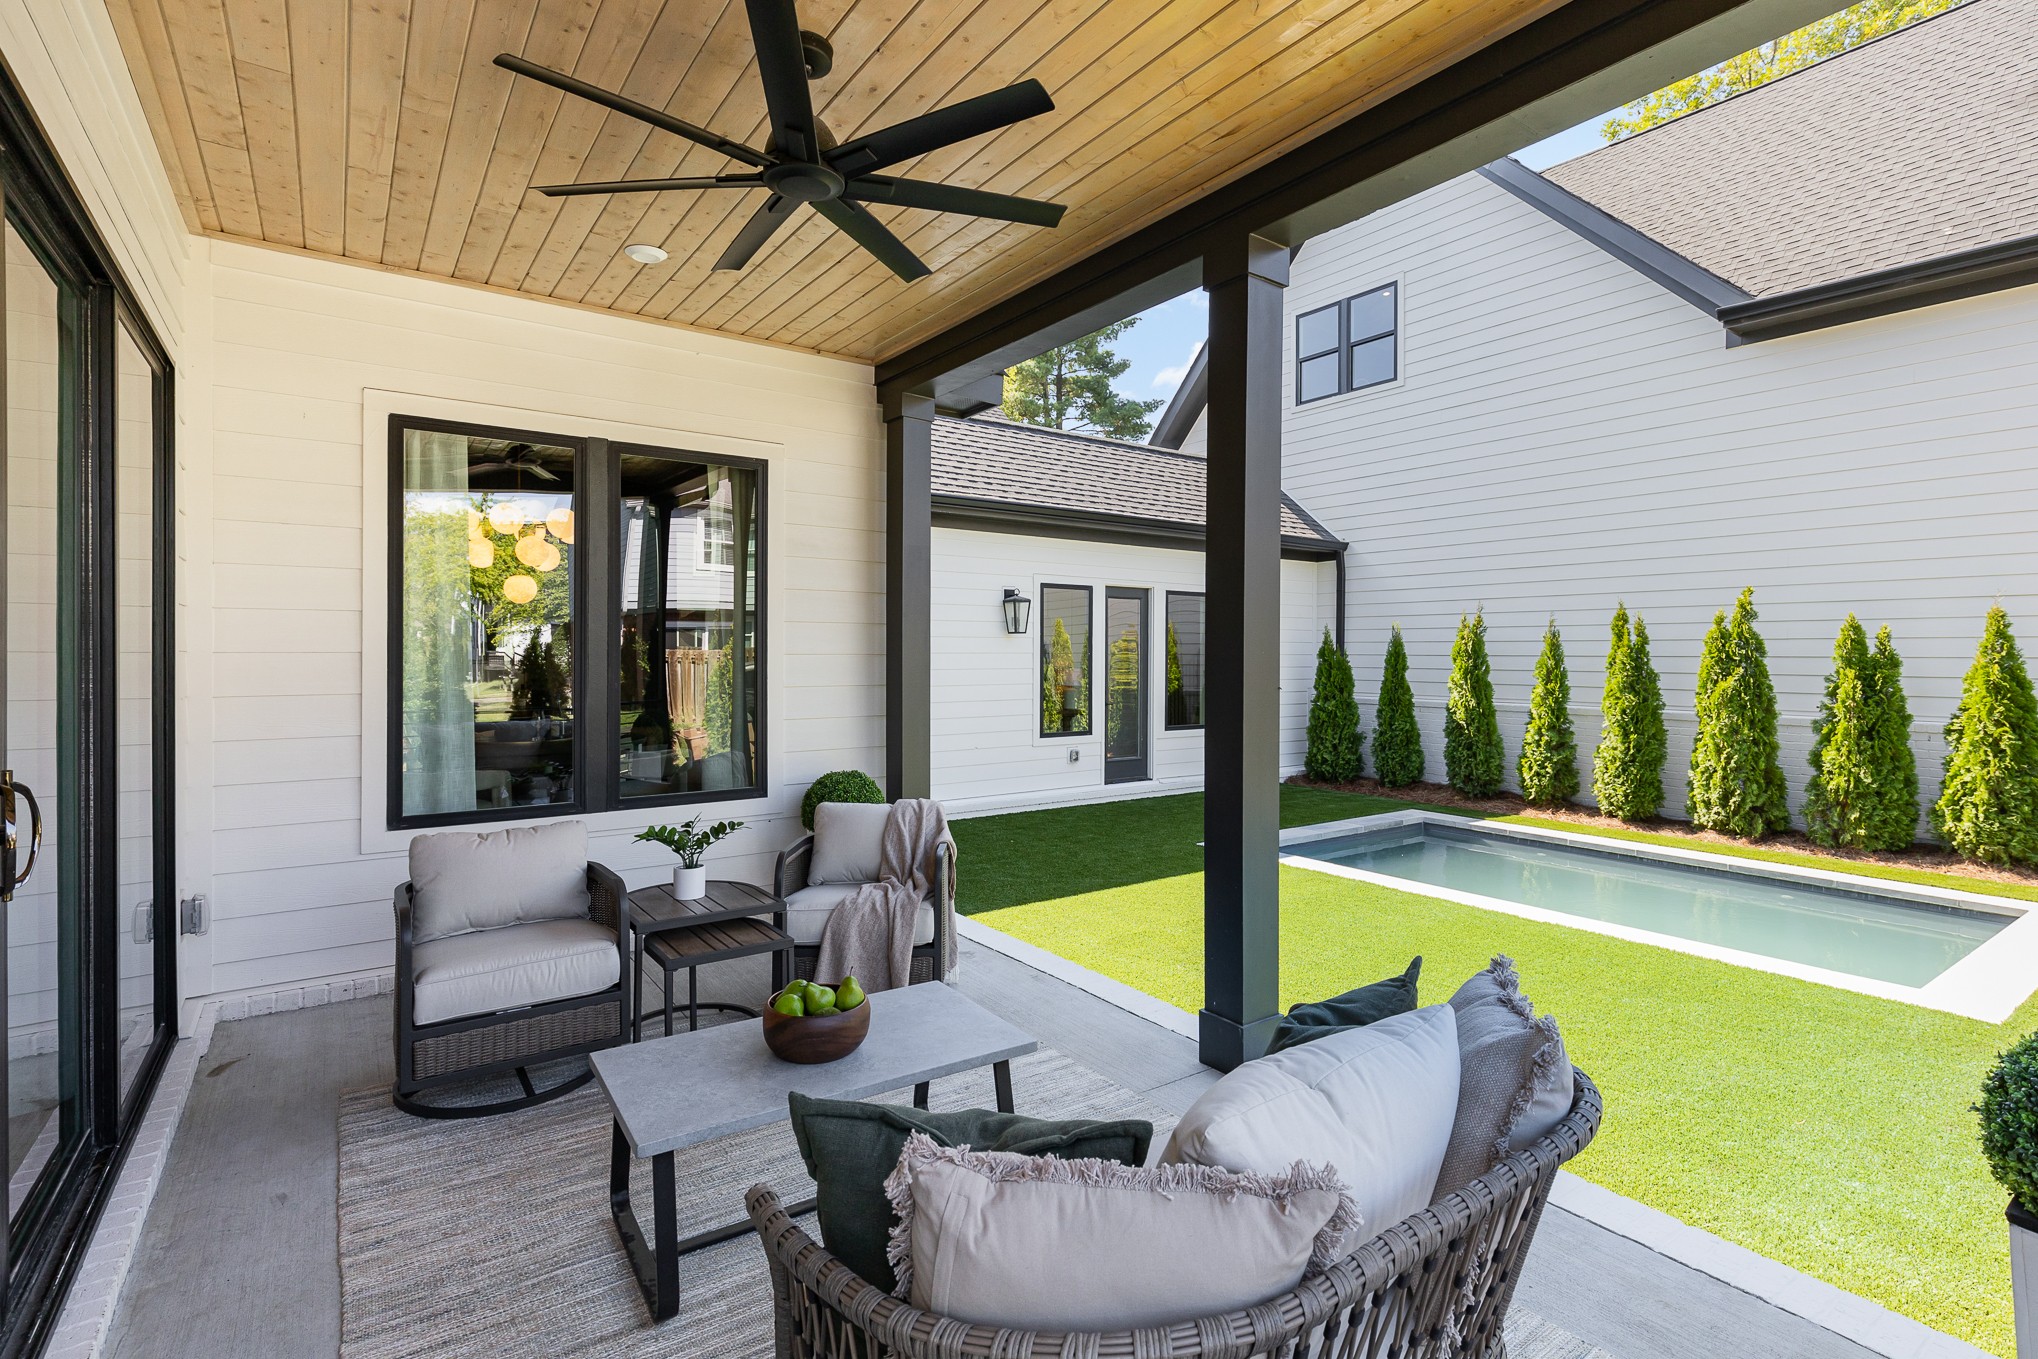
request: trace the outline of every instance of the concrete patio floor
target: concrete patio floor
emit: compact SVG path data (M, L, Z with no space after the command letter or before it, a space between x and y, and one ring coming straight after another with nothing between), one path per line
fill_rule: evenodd
M391 1079L390 999L380 997L220 1024L205 1057L133 1261L103 1353L123 1359L329 1356L339 1350L340 1292L337 1250L337 1103L340 1093ZM1866 1347L1553 1203L1546 1213L1517 1294L1520 1304L1618 1359L1681 1359L1714 1355L1748 1359L1869 1359L1901 1351ZM979 943L964 941L957 984L962 990L1079 1062L1169 1108L1184 1109L1217 1077L1198 1062L1191 1040Z

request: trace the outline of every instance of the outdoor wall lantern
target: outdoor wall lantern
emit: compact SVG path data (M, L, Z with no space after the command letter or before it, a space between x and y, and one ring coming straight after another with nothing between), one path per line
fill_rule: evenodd
M1002 603L1007 634L1024 635L1029 629L1031 599L1008 587L1004 592Z

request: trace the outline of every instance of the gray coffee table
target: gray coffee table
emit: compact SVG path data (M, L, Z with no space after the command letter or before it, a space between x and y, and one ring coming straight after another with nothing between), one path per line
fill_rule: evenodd
M740 1219L680 1238L676 1213L674 1152L787 1119L789 1092L834 1099L860 1099L913 1085L916 1105L925 1108L931 1080L986 1066L992 1067L999 1110L1014 1112L1009 1061L1037 1050L1037 1041L942 982L872 994L870 1033L858 1050L835 1062L810 1066L783 1062L765 1047L760 1023L741 1021L599 1051L590 1056L594 1074L614 1109L610 1188L612 1217L654 1320L664 1321L679 1311L679 1256L744 1234L750 1225ZM631 1204L629 1174L632 1155L652 1160L655 1234L647 1239ZM794 1216L813 1209L812 1199L791 1207Z

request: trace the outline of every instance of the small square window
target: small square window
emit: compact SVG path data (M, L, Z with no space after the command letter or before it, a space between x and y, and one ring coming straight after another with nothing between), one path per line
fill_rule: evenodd
M1388 284L1297 317L1296 402L1300 404L1391 382L1398 376L1398 284Z
M1300 317L1298 323L1298 355L1304 358L1334 351L1339 347L1339 308L1327 307Z
M1350 390L1356 390L1394 380L1396 364L1396 336L1390 334L1354 345L1351 350Z
M1337 353L1332 353L1304 360L1299 369L1298 401L1306 402L1337 394L1339 390Z

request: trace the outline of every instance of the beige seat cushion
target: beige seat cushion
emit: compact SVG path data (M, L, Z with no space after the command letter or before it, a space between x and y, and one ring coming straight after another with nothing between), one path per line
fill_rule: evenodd
M815 808L813 849L808 868L808 885L875 882L879 875L883 835L891 809L885 804L821 803Z
M1458 1109L1458 1025L1450 1006L1437 1005L1327 1036L1241 1065L1203 1093L1178 1123L1161 1158L1273 1175L1298 1162L1333 1165L1351 1194L1370 1236L1430 1204Z
M1547 1134L1569 1111L1574 1094L1573 1070L1554 1019L1535 1015L1510 958L1496 956L1488 968L1472 976L1452 997L1448 1005L1456 1016L1462 1070L1455 1125L1437 1184L1438 1194L1452 1192L1489 1171L1502 1159Z
M1341 1256L1355 1222L1351 1206L1329 1168L1295 1165L1278 1176L1244 1175L1192 1164L1143 1169L1102 1160L1073 1160L939 1146L922 1131L911 1134L885 1190L898 1217L888 1255L899 1277L897 1292L918 1308L963 1321L1017 1329L1100 1331L1160 1326L1256 1305L1288 1291Z
M862 883L811 885L791 894L786 898L787 912L786 931L798 945L816 945L820 943L827 918L837 905L858 890ZM933 943L935 931L933 903L924 899L915 919L913 941L916 946Z
M593 994L617 984L621 972L616 934L588 919L541 921L459 934L414 946L413 1020L420 1025Z
M568 821L482 833L454 832L416 836L409 851L414 944L468 932L546 920L586 918L589 913L586 828L582 822Z

